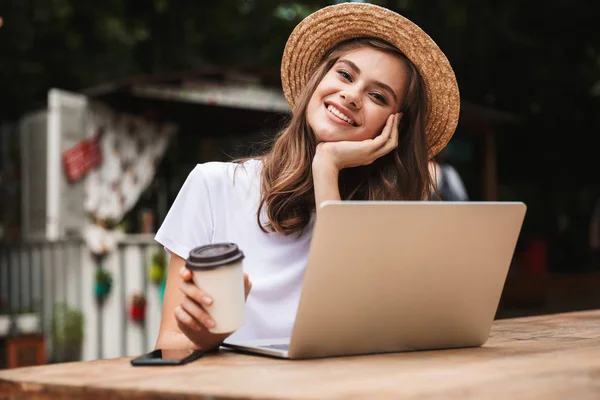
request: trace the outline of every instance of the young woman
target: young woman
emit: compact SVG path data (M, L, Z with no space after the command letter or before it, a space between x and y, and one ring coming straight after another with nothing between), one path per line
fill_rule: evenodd
M207 330L216 324L201 306L212 304L212 299L192 282L191 275L183 266L192 247L211 243L234 242L243 250L247 301L245 325L233 334L238 339L289 337L295 317L314 222L318 215L318 204L325 200L424 200L429 198L432 182L427 161L446 145L454 131L458 119L459 97L454 73L443 53L420 28L394 12L378 6L362 3L344 3L321 9L301 22L288 39L282 62L282 85L292 112L291 120L276 138L270 152L256 158L236 163L206 163L197 166L188 177L157 234L156 238L171 254L157 348L216 348L228 335L212 334Z

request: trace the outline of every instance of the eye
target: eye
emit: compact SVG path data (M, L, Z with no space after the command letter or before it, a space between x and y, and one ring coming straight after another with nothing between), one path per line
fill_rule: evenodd
M385 105L386 104L387 104L386 98L381 94L379 93L372 93L371 96L377 101Z
M338 70L338 74L343 78L348 81L352 82L352 76L347 71L343 70Z

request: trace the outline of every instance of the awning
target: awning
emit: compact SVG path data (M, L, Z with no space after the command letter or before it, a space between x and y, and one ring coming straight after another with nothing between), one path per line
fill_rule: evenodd
M289 112L289 107L283 94L280 89L260 85L252 83L196 81L187 83L183 86L177 86L153 84L134 85L131 89L132 95L141 97L165 100L171 100L210 105L275 112Z

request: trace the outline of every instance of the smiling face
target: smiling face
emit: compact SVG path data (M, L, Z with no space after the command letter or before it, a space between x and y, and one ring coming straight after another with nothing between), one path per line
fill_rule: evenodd
M362 47L343 53L317 86L309 101L306 113L307 122L313 131L317 142L358 141L373 138L381 132L389 115L398 112L403 102L409 78L407 69L403 60L389 53L370 47Z

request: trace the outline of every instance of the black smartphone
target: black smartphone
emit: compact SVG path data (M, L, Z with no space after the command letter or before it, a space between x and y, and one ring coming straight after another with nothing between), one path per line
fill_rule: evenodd
M183 365L195 360L203 356L204 352L200 350L169 349L168 349L158 349L151 352L133 359L131 361L132 366L164 366Z

